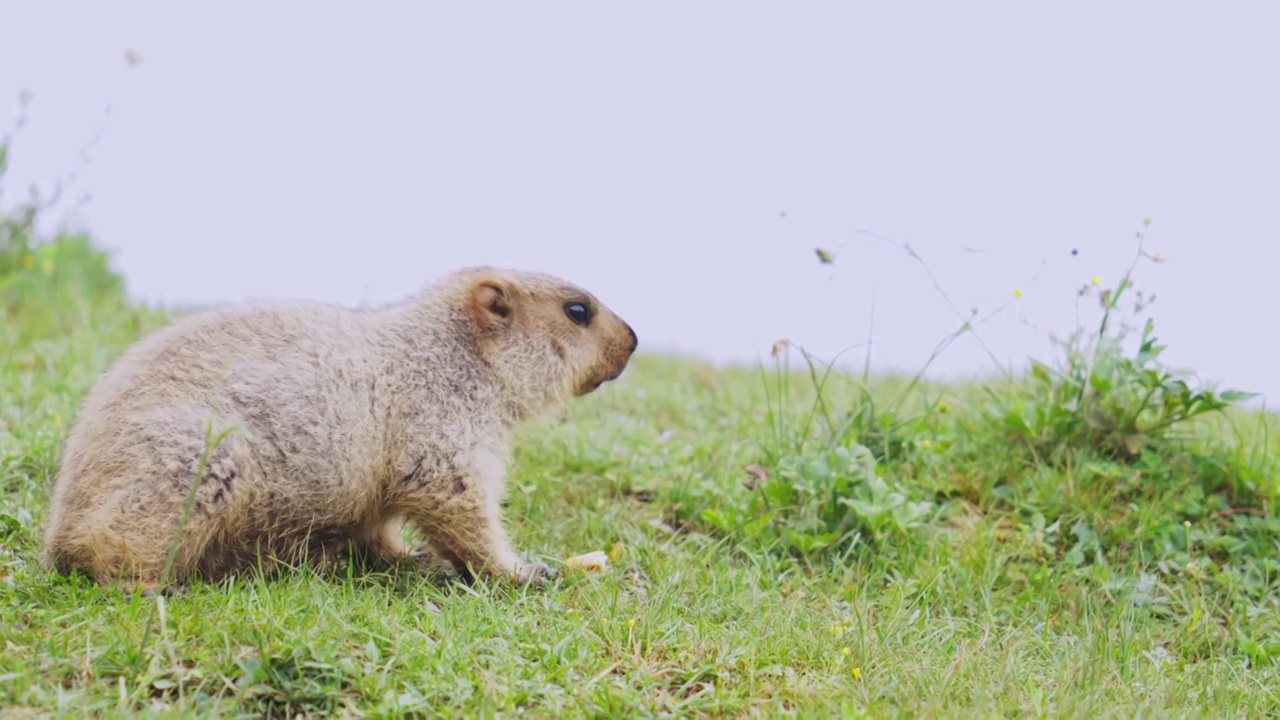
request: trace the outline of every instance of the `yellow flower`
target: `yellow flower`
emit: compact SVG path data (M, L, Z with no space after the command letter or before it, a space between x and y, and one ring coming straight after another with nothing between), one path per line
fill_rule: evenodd
M632 618L628 620L628 626L629 628L633 628L637 622L635 618Z
M610 561L616 564L621 557L625 549L625 543L621 540L617 540L611 547L608 553L608 557Z
M831 626L832 631L834 635L839 636L843 633L843 629L839 623L836 623Z
M1099 276L1095 275L1091 278L1092 285L1098 285L1101 283L1101 279Z
M862 673L860 667L855 666L852 670L852 675L855 680L862 681Z
M1014 297L1019 299L1022 295L1022 291L1019 289L1015 289L1014 292Z
M851 653L850 649L849 648L845 648L842 650L842 654L846 657L848 657Z

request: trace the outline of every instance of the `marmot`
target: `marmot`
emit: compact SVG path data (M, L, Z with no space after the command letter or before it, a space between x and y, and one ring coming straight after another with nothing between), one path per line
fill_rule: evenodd
M467 577L478 571L504 574L520 585L555 575L545 564L525 562L512 548L499 518L511 434L521 422L543 415L621 375L638 345L635 331L590 293L553 275L484 266L454 271L407 300L364 311L314 302L273 303L212 310L182 319L139 341L122 355L86 396L66 442L45 521L42 562L58 572L87 571L102 585L149 592L159 588L166 563L173 562L166 591L178 589L194 576L213 581L236 572L349 548L373 559L393 561L413 553L398 534L405 521L417 527L436 556ZM185 512L186 518L173 560L168 559ZM227 433L210 452L207 436Z

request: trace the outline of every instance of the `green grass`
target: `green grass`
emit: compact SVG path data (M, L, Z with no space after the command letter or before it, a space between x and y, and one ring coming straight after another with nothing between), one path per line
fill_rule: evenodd
M529 429L518 444L507 515L519 549L552 561L599 548L614 556L605 573L571 572L544 590L427 581L410 571L325 575L303 570L269 581L248 577L217 585L193 584L185 596L165 600L101 591L85 579L50 576L36 564L40 523L62 440L82 396L114 356L166 316L125 302L122 286L84 238L0 246L0 709L0 715L435 716L1010 716L1263 716L1280 712L1277 490L1266 416L1232 409L1172 424L1179 434L1118 429L1105 420L1112 402L1126 418L1134 400L1112 386L1088 414L1066 408L1071 378L1023 378L961 387L833 377L818 392L808 368L712 369L686 360L641 356L618 382L577 403L565 419Z

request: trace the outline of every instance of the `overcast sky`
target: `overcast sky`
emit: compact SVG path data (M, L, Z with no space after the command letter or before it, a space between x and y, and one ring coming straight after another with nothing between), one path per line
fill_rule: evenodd
M1280 257L1280 2L894 3L379 3L226 2L217 4L6 2L0 51L0 123L18 116L20 90L31 91L26 125L15 138L1 206L11 208L32 181L48 192L59 178L80 172L47 222L78 224L112 250L134 296L158 303L236 301L252 297L306 297L351 304L396 299L460 264L482 263L551 271L588 287L636 327L643 348L682 351L717 361L753 362L784 336L827 356L865 340L874 318L873 364L880 369L917 369L959 321L920 265L894 246L910 242L962 314L1015 302L981 329L982 342L1004 363L1050 353L1047 337L1075 323L1075 289L1095 276L1112 285L1133 257L1136 229L1150 216L1149 247L1168 261L1139 266L1138 285L1159 295L1151 310L1171 361L1233 386L1275 395L1273 271ZM934 366L944 377L990 370L989 354L971 337L954 344ZM832 249L835 263L819 264L814 248ZM130 69L127 48L143 60Z

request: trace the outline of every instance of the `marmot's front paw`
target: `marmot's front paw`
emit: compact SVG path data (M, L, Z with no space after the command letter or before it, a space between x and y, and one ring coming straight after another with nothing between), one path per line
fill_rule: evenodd
M543 563L531 563L519 562L513 578L518 587L530 583L539 588L543 587L547 581L557 577L558 571Z

